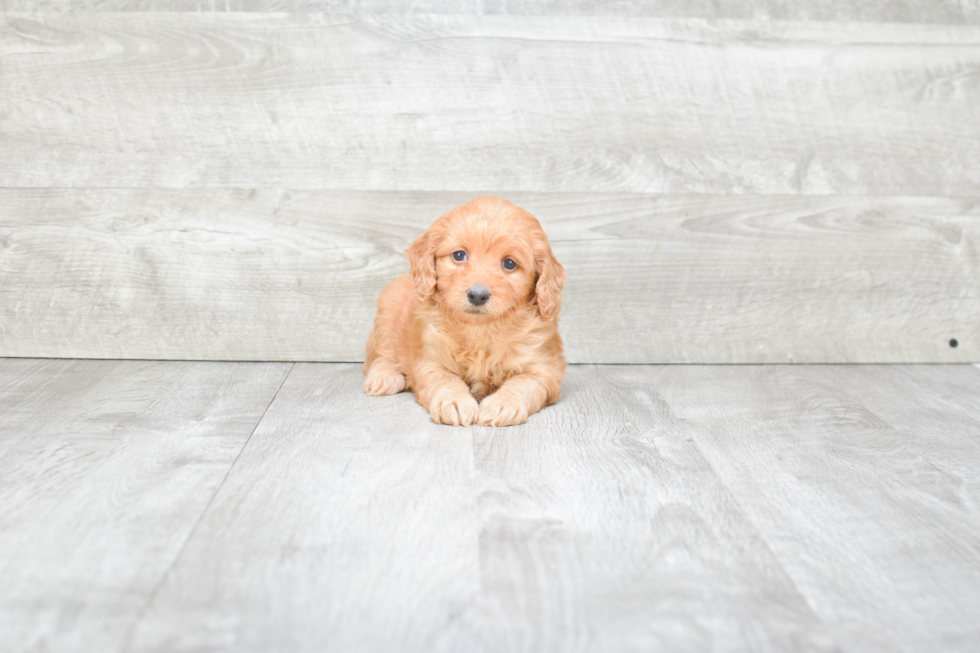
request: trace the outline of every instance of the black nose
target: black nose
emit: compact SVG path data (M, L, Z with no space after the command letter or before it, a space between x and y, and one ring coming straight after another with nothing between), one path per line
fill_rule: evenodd
M490 299L490 291L481 285L477 285L468 289L467 294L467 298L470 303L475 306L482 306Z

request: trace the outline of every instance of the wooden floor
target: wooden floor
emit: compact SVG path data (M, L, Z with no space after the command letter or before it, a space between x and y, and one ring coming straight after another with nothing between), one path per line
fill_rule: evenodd
M534 651L976 651L980 634L980 368L967 366L572 366L562 401L515 429L452 428L433 425L410 395L371 399L362 393L356 364L172 362L0 359L0 647L1 651Z

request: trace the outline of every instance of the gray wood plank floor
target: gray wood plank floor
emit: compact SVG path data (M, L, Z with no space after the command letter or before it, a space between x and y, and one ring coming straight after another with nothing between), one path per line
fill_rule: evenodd
M0 651L115 651L180 552L204 509L286 376L290 364L257 364L246 367L210 363L0 360Z
M376 399L363 395L356 364L214 363L0 359L0 651L704 651L973 651L980 640L980 480L980 369L976 366L572 366L562 400L520 428L458 429L433 425L408 394Z

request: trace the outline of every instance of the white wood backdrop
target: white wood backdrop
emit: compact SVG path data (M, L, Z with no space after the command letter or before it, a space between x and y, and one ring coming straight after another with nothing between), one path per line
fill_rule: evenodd
M215 3L213 8L253 12L194 12L210 3L92 2L88 8L134 11L61 13L62 2L30 5L47 11L16 13L27 4L0 2L0 356L359 361L378 290L405 267L400 251L441 212L482 192L506 196L540 216L570 274L562 328L571 362L959 362L980 360L980 119L980 28L975 4L865 3L835 13L829 3L772 2L718 7L628 3L587 17L585 4L432 5L427 13L384 14L387 4ZM295 10L347 8L356 14L303 13Z
M853 0L847 3L836 0L696 0L618 0L614 2L596 2L592 0L0 0L0 10L13 11L60 10L113 11L191 11L214 12L243 11L317 12L348 13L381 12L491 15L500 14L523 15L596 15L799 20L858 20L884 22L961 23L980 23L980 4L975 0Z
M980 206L974 200L773 196L671 196L554 193L511 195L542 218L569 273L562 330L571 360L579 362L963 361L976 354L980 316L977 286ZM2 292L0 346L12 355L77 357L359 360L371 325L375 298L387 280L408 270L401 250L439 213L467 198L467 194L371 191L20 189L0 191L0 199L17 221L0 229L0 285Z

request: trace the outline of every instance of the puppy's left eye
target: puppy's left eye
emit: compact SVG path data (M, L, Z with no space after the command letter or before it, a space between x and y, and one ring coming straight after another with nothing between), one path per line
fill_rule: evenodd
M462 262L466 260L466 251L459 250L452 253L453 259L458 262Z
M509 271L516 269L517 263L513 259L505 258L502 263L503 268Z

